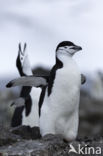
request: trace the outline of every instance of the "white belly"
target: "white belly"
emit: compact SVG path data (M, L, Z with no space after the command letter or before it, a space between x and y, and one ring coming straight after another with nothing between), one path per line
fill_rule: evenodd
M31 96L32 102L32 106L30 114L28 116L24 115L27 114L25 112L25 108L22 115L23 120L22 118L22 125L29 125L30 127L39 126L39 109L38 105L41 92L41 90L42 89L38 88L33 87L30 94Z
M42 109L46 106L46 108L50 109L50 112L53 111L53 115L55 112L56 109L56 114L63 113L65 113L73 110L78 107L80 95L81 76L81 75L78 69L76 67L75 70L70 68L62 68L64 69L59 69L57 70L55 80L53 86L51 95L48 98L48 95L46 95L44 101Z
M76 132L77 134L78 120L78 110L80 94L81 76L81 75L78 69L75 65L71 68L71 66L69 65L64 68L60 69L57 70L55 80L53 86L51 95L48 98L47 91L46 93L43 105L42 106L41 112L40 123L41 134L44 135L48 133L52 133L55 134L57 133L65 135L64 133L66 133L67 135L66 129L70 129L69 128L71 125L71 120L75 120L75 115L76 113L77 123L76 121L74 128L76 125Z
M78 103L80 91L80 73L78 72L73 73L69 72L68 74L64 72L66 71L64 70L65 71L59 70L58 69L57 74L54 85L52 91L52 93L50 97L51 105L53 105L53 108L58 107L58 112L59 110L65 113L66 111L68 112L70 109L70 111L79 104ZM69 110L67 109L69 108Z

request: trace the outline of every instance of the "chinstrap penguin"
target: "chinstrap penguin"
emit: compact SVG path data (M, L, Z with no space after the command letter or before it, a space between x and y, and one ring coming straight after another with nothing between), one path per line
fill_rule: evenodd
M31 126L29 127L39 126L39 116L38 109L39 111L38 104L38 103L41 91L41 88L37 88L30 86L23 86L21 90L20 97L14 101L11 105L15 105L16 107L12 118L11 125L12 127L16 127L22 125ZM20 76L24 77L23 76L33 75L30 63L28 56L26 47L26 43L25 42L24 47L22 50L21 45L19 42L18 54L16 62L16 65L20 75Z
M46 84L45 77L44 78L44 82L42 78L42 83L40 82L40 78L37 82L37 77L32 77L30 76L17 79L14 80L8 83L7 86L8 87L18 86L23 84L25 86L33 86L37 87L42 86L44 85L43 90L40 97L39 102L40 123L40 127L41 135L44 136L44 135L49 133L56 134L61 134L66 140L70 141L75 139L77 134L78 126L79 97L80 97L80 84L86 83L85 82L85 76L80 74L80 72L76 64L72 58L72 57L77 51L82 50L82 48L73 44L74 43L67 41L65 41L60 43L57 47L56 52L56 63L52 69L49 78L48 82L47 80L48 85Z
M56 49L56 63L52 69L50 75L48 86L46 88L43 102L41 107L40 124L40 131L42 136L43 136L50 133L53 134L61 134L65 140L70 141L74 140L76 138L78 130L79 116L79 104L80 94L81 78L81 74L77 65L73 59L74 58L72 58L74 54L82 49L81 47L76 45L73 43L68 41L64 41L59 44Z

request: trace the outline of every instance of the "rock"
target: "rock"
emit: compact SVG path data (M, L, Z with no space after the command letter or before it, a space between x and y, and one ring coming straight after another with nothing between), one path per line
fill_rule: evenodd
M40 131L39 127L35 127L31 128L30 126L20 126L15 128L14 128L10 131L13 133L19 135L24 139L37 139L41 138Z
M0 126L0 146L11 145L16 142L21 140L21 137L17 135L11 133L9 129L5 128L4 128Z
M19 134L19 135L12 134L12 131L9 129L2 127L0 127L0 156L66 156L85 155L86 152L86 156L103 156L103 152L102 154L103 148L103 138L102 136L88 137L77 138L77 140L69 143L64 141L61 135L54 135L50 134L46 135L42 138L41 138L34 140L31 139L29 135L28 139L29 137L29 140L23 138L19 136L20 135L22 136L23 133L21 133L23 129L25 131L26 129L26 133L28 136L27 132L28 128L30 131L30 127L26 127L25 126L21 127L16 131L15 132ZM95 149L89 154L87 149L89 149L91 147ZM95 153L99 151L96 151L97 147L101 148L100 149L101 154ZM80 152L79 150L79 147L84 149ZM36 130L38 130L34 128L34 132ZM69 151L72 150L72 152ZM76 151L76 155L75 153Z
M9 156L16 156L14 155L18 156L20 155L24 156L26 155L39 156L52 156L54 154L56 156L58 152L59 153L63 151L62 150L66 147L66 143L63 141L62 136L61 138L58 134L57 136L55 135L47 135L41 139L37 140L22 140L11 145L4 146L0 147L0 153L2 154L7 153L8 155Z
M55 135L49 134L41 138L39 128L37 127L30 128L29 126L21 126L17 128L11 130L10 128L6 128L2 126L0 126L0 156L52 156L73 156L77 155L96 156L103 156L103 101L92 98L91 97L89 91L89 89L87 93L85 90L81 90L80 109L80 116L79 131L78 135L77 140L70 143L66 143L60 135ZM1 123L6 126L9 126L10 124L11 119L13 110L10 109L9 105L11 104L11 100L14 99L19 96L14 91L9 94L6 91L5 94L1 90L0 95L0 123ZM78 147L80 146L84 148L83 150L84 152L87 147L92 147L96 149L96 147L100 147L102 151L101 155L96 153L96 151L93 155L92 153L88 154L76 154L73 152L69 153L70 147L71 144L78 153Z

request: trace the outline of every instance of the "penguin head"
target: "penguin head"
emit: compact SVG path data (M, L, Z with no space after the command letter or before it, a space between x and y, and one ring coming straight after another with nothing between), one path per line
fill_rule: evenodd
M60 54L65 55L72 56L77 52L83 49L81 47L76 45L73 43L69 41L64 41L60 43L59 43L56 49L56 55L58 56Z

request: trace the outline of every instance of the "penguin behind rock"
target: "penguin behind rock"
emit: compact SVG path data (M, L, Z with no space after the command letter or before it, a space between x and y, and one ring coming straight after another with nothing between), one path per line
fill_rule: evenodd
M42 136L43 136L49 133L54 134L61 134L65 140L70 141L75 139L77 135L78 130L79 116L79 105L80 93L81 79L81 75L78 67L74 60L72 58L74 54L82 49L81 47L77 46L73 43L68 41L64 41L59 44L56 49L56 63L52 69L50 75L50 77L48 85L46 89L43 102L41 107L40 124L40 131Z
M21 90L20 97L11 104L16 106L12 119L11 124L12 127L16 127L22 125L31 126L29 127L39 126L39 122L38 103L41 91L41 88L37 88L28 86L23 86ZM16 63L17 68L19 72L20 76L24 76L33 75L32 70L30 64L30 63L26 49L26 44L25 42L24 47L22 51L21 44L19 44L19 49L17 58Z

